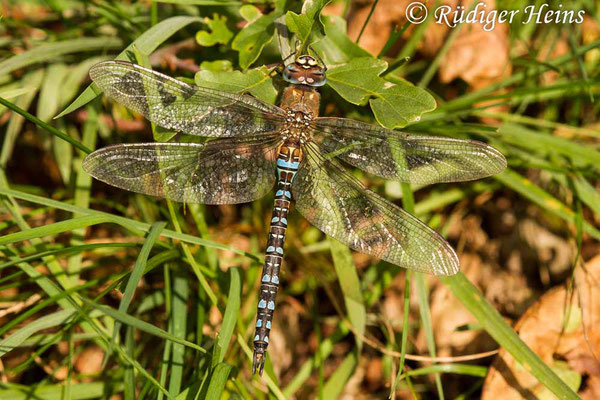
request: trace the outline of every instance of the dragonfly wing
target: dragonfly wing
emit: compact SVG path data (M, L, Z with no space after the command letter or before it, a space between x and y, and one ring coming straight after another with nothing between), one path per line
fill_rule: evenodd
M232 204L252 201L263 196L273 187L276 176L276 164L278 139L274 136L267 140L254 140L238 141L218 139L204 144L194 143L155 143L121 144L103 148L92 153L85 158L83 165L84 170L97 179L114 186L136 192L165 198L180 202L212 204Z
M338 118L317 118L315 124L313 137L327 153L333 153L346 162L375 175L404 182L423 185L435 183L475 180L499 173L506 168L506 159L497 149L482 142L441 137L412 135L353 120Z
M208 137L231 137L254 136L279 130L283 125L285 115L280 108L247 95L239 94L232 94L212 89L199 87L179 81L168 76L134 64L122 61L107 61L94 65L90 70L90 77L108 96L129 108L143 115L151 121L165 128L187 134Z
M314 225L327 234L353 249L412 270L439 275L452 275L458 272L459 262L454 250L440 235L413 216L364 187L358 180L351 175L334 159L325 159L316 144L308 143L304 148L304 158L292 184L292 193L297 209Z

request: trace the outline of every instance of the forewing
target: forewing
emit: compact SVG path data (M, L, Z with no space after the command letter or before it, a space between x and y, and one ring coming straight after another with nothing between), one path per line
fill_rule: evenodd
M90 70L90 77L108 96L129 108L143 115L151 121L165 128L187 134L208 137L243 137L254 136L278 130L283 126L284 114L280 108L243 94L232 94L212 89L187 84L160 73L124 61L107 61L94 65Z
M239 141L218 139L204 144L192 143L153 143L123 144L106 147L92 153L85 158L83 165L84 170L97 179L114 186L136 192L170 199L179 202L213 204L232 204L252 201L265 195L273 186L276 176L277 138L273 136L268 140L258 140Z
M416 218L367 189L355 178L347 173L335 159L326 159L321 156L317 145L310 143L304 146L304 158L292 184L292 193L297 209L304 215L306 219L325 233L353 249L412 270L439 275L452 275L458 272L459 262L455 252L443 238Z
M338 118L316 118L313 137L327 153L333 153L346 162L375 175L390 179L422 185L436 183L475 180L499 173L506 168L506 159L496 148L478 141L428 136L412 135L353 120Z

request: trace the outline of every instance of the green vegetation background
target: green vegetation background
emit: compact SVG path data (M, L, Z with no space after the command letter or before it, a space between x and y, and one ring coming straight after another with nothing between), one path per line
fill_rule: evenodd
M321 106L328 113L413 131L487 141L506 154L510 166L503 174L481 182L436 186L419 191L416 205L410 187L362 176L374 190L403 205L444 234L454 222L447 217L453 208L486 192L493 198L502 192L534 207L580 249L584 241L600 240L600 232L594 224L600 214L598 130L587 128L598 111L598 38L584 44L580 26L515 24L509 28L511 43L526 42L529 54L518 58L512 75L475 91L453 81L456 95L450 100L435 75L459 28L447 36L438 54L428 61L420 57L416 47L431 23L425 22L406 34L409 23L398 27L387 40L381 55L372 55L348 37L343 17L320 15L325 2L255 2L183 0L135 3L97 0L4 3L8 14L0 23L0 121L2 128L0 165L0 283L1 301L25 304L20 310L2 318L0 352L3 361L0 399L39 399L140 398L338 398L359 367L362 357L381 358L387 389L367 394L379 399L395 393L393 387L424 398L445 397L447 379L464 381L465 393L477 393L491 363L419 363L405 360L405 354L416 351L409 336L423 329L431 358L436 352L426 278L373 259L358 271L349 249L329 240L297 215L291 218L279 303L288 302L299 308L293 315L275 314L278 325L286 324L285 318L299 318L304 342L271 345L263 379L250 375L251 347L262 255L273 196L236 207L185 206L120 191L95 182L80 168L88 150L114 143L149 141L149 127L123 107L97 94L86 73L98 61L117 58L152 66L189 82L235 92L246 92L273 103L282 84L264 67L282 60L276 26L283 23L294 36L286 44L311 43L330 68ZM559 398L575 398L582 379L565 382L527 347L464 275L441 279L480 324L469 329L484 330ZM382 319L378 303L397 275L406 276L401 329L390 330ZM567 36L570 52L556 58L540 58L537 38L546 35ZM101 349L101 369L87 375L73 363L90 349ZM299 358L283 373L276 374L271 360L287 353ZM596 18L597 2L577 1L568 4ZM553 83L541 86L540 76L551 70L559 75ZM411 286L419 302L411 317L408 299ZM501 6L521 10L530 2L512 1ZM152 129L156 140L168 140L173 134ZM494 117L500 127L483 124L481 117ZM544 179L531 181L529 171L538 171ZM567 130L569 137L555 135L557 129ZM578 252L572 268L581 263ZM506 112L491 108L506 105Z

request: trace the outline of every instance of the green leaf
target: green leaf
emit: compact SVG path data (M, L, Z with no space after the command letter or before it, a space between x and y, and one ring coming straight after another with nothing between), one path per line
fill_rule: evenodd
M197 44L208 47L213 46L218 43L227 44L233 36L233 34L228 28L226 24L227 19L225 16L221 16L215 13L212 19L208 18L204 20L212 32L202 31L197 32L196 37Z
M202 22L202 18L194 17L179 16L167 19L155 25L141 35L122 51L115 59L118 60L128 60L128 54L132 51L134 46L141 52L145 54L150 54L160 45L180 29L194 22ZM77 99L58 115L54 119L59 118L77 109L86 104L98 96L102 92L95 84L91 84L81 93Z
M243 70L247 68L258 59L263 49L273 38L275 30L274 23L277 18L283 14L283 8L287 0L278 0L275 10L271 13L267 15L263 15L246 26L237 34L232 43L232 49L239 51L239 63Z
M321 39L325 33L323 25L320 20L320 15L322 8L330 1L318 0L308 0L303 3L301 15L299 15L291 11L288 11L285 18L286 24L289 30L293 33L295 33L302 44L302 48L301 52L302 54L310 43L309 39L313 41ZM313 34L311 39L311 33Z
M232 71L233 69L232 64L230 60L217 60L213 61L204 61L200 64L200 68L202 71L223 72Z
M374 57L370 53L362 48L349 38L346 32L346 21L342 18L338 16L329 15L327 16L322 16L321 21L324 27L325 37L320 41L314 44L313 47L329 66L346 63L355 58L368 57Z
M195 83L199 86L222 90L233 93L241 93L248 92L258 98L271 103L275 102L277 95L277 91L269 74L269 70L264 66L257 69L249 70L245 72L235 71L231 72L199 71L195 76Z
M327 76L328 84L345 99L353 104L362 105L369 101L378 122L384 126L390 128L401 127L419 119L423 113L435 109L436 102L429 93L408 83L404 83L397 85L386 81L378 76L387 69L387 62L370 57L354 58L348 63L330 68Z
M68 54L86 51L107 50L122 47L122 42L120 38L108 37L102 37L90 38L85 37L67 40L62 42L48 43L41 45L23 53L11 57L0 63L0 76L5 75L20 68L59 57Z
M250 23L255 21L260 18L262 14L258 8L250 4L247 4L240 7L239 12L243 19Z

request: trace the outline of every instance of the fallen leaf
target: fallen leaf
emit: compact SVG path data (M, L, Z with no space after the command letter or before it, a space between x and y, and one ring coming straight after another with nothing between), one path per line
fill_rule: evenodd
M580 267L575 271L575 290L571 297L564 287L558 287L549 291L527 310L517 323L515 329L523 341L567 383L575 390L579 388L582 378L586 377L586 384L580 394L582 398L593 399L600 399L600 331L596 328L600 322L600 286L600 255L587 262L584 268ZM483 386L482 395L483 400L499 398L506 399L537 398L554 398L543 385L510 355L502 348L492 366Z

